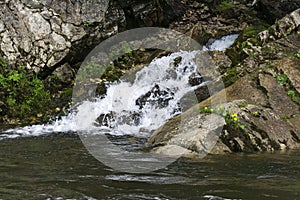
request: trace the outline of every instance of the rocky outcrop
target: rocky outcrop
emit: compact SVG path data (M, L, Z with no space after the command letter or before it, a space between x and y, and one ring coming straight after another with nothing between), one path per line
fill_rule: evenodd
M300 8L280 20L268 29L243 40L242 34L234 46L226 51L227 57L221 52L211 52L210 55L223 55L224 61L231 57L232 62L220 62L216 65L227 88L213 95L196 106L190 109L181 115L171 120L153 134L149 140L149 144L155 152L169 155L202 156L208 153L241 152L270 151L291 149L300 147L300 97L299 93L300 57L300 35L299 31L300 23ZM204 125L210 122L209 117L215 118L210 126ZM233 55L244 54L237 61ZM219 136L218 141L210 139ZM215 116L221 117L218 121ZM217 144L212 148L212 143Z
M267 21L271 24L273 24L276 20L280 19L286 15L286 14L291 12L295 10L300 7L300 3L299 1L291 0L279 0L281 1L273 0L255 0L254 3L254 7L258 12L261 18L265 19Z
M208 42L210 38L219 38L225 35L242 32L246 28L250 26L260 26L265 23L264 20L260 19L257 12L253 8L250 1L226 1L218 0L214 1L210 0L196 1L185 0L184 2L187 8L184 13L182 17L178 20L174 21L169 27L173 29L186 34L194 39L198 42L203 45Z
M138 1L99 0L83 1L56 0L46 1L12 0L14 1L8 1L0 2L1 9L0 14L0 55L5 59L7 63L13 66L18 65L23 65L39 73L41 77L45 77L57 68L66 64L71 65L74 69L74 64L83 60L90 50L103 40L117 33L133 27L146 26L160 26L166 24L181 12L174 11L173 7L180 8L180 3L176 1L154 1L150 0ZM165 14L163 10L169 10Z

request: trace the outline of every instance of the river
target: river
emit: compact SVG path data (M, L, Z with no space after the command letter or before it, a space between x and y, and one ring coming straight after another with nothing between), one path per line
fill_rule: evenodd
M90 199L157 199L279 199L300 199L300 151L292 151L281 153L239 154L219 155L209 155L203 159L195 160L181 158L174 163L161 170L144 174L134 174L118 172L102 164L97 160L86 150L78 136L66 133L62 134L57 133L36 137L22 137L14 139L6 139L0 142L0 199Z

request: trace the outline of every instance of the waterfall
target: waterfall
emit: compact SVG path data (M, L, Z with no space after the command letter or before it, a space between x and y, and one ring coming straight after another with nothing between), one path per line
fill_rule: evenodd
M197 71L197 66L195 63L195 57L198 51L187 52L183 51L175 52L167 56L156 58L149 64L137 72L133 81L126 80L126 78L108 84L106 96L97 98L92 101L85 101L72 110L66 115L48 124L28 126L19 128L11 129L0 135L0 140L6 138L14 138L22 136L36 136L58 132L68 132L89 131L102 133L104 132L113 135L132 135L140 137L147 137L155 130L161 126L168 120L181 113L180 100L185 94L205 85L207 82L203 81ZM208 44L203 47L203 50L222 50L232 45L238 35L230 35L217 40L210 40ZM191 84L191 79L195 82L198 84ZM180 62L174 62L180 57Z

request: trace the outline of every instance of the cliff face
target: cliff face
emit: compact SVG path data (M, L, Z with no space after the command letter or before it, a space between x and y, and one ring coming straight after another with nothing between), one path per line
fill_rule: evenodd
M105 39L128 28L143 26L161 26L167 24L177 16L180 12L175 11L172 6L180 8L180 4L173 1L171 6L167 1L155 1L149 0L139 1L97 0L81 0L77 1L61 0L43 0L39 1L21 0L8 1L0 2L1 9L0 14L0 54L9 65L24 65L38 73L43 77L47 76L55 69L66 63L71 65L83 60L90 50Z

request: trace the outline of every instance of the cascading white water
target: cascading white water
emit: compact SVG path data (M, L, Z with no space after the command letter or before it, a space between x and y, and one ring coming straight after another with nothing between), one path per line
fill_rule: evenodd
M76 109L60 119L48 124L42 125L36 125L7 130L5 134L0 134L0 139L7 138L15 138L21 136L36 136L56 132L66 132L89 131L94 130L93 134L99 130L105 130L113 135L135 135L140 137L149 135L151 131L155 130L164 124L169 119L180 113L179 102L182 97L187 93L206 84L205 82L193 87L188 83L192 73L197 74L197 67L194 61L198 51L188 52L183 51L173 53L170 55L155 59L148 65L136 73L134 82L123 80L109 84L105 98L99 98L94 101L83 101ZM230 46L238 36L236 35L227 36L215 41L209 46L204 47L204 49L215 50L213 49L221 50ZM179 64L174 64L174 60L180 56L181 60ZM96 119L101 115L103 119ZM107 123L100 123L103 121Z

